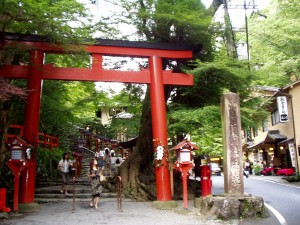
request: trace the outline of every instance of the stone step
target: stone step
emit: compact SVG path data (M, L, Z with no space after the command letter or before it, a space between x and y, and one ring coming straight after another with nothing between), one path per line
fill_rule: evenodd
M42 198L35 198L35 202L41 204L45 203L58 202L70 202L71 205L73 201L73 197L72 196L68 196L68 197L58 199L54 198L50 198L46 199ZM100 204L101 206L101 202L118 202L118 199L116 198L104 198L100 197ZM75 198L75 205L77 201L78 202L86 202L88 204L90 202L91 198L86 199L84 198ZM122 202L131 202L136 201L131 199L126 198L122 198Z
M50 193L44 194L46 193L37 194L36 192L35 197L35 199L58 199L73 198L73 193L70 191L68 191L69 195L67 197L66 195L59 192L59 191L56 193ZM87 199L91 198L91 190L88 194L88 192L84 193L79 193L75 192L75 198L80 199ZM102 193L101 196L101 198L117 198L117 194L115 193Z
M61 186L62 185L56 185L58 186L44 187L36 188L35 193L38 194L45 193L43 194L59 193ZM78 193L89 193L90 191L90 185L75 185L75 192ZM73 189L73 185L68 185L68 189L70 190L70 194Z

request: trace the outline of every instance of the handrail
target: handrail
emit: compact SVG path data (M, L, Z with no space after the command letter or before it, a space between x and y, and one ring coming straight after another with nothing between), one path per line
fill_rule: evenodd
M121 213L122 209L122 181L121 176L118 176L117 179L117 192L118 196L117 201L118 205L117 203L118 207L117 205L118 212L119 210Z
M78 147L78 149L83 149L90 152L90 153L95 154L95 152L85 147Z
M39 132L39 138L38 143L41 144L44 148L48 148L49 145L51 151L53 148L54 147L58 147L58 138L53 136L51 136L47 134ZM39 139L41 138L42 140Z
M58 143L59 139L57 137L53 136L43 133L39 132L38 134L39 136L38 140L38 144L44 147L44 148L48 148L51 150L56 147L58 147ZM9 134L9 133L6 135L5 142L8 143L16 136L24 137L23 136L24 130L24 126L20 125L13 124L8 127L11 129L15 129L20 131L15 133L18 133L16 134Z

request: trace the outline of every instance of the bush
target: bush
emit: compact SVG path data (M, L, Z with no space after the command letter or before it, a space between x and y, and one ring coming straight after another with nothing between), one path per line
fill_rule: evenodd
M52 151L48 149L41 148L37 148L36 153L37 162L36 175L36 182L38 186L39 182L47 180L56 179L59 177L59 171L57 170L57 166L59 161L62 157L64 150L57 148L53 149Z
M285 179L289 182L299 182L300 180L300 175L298 174L290 176L283 178Z
M253 170L255 175L260 175L262 169L261 165L257 164L253 166Z

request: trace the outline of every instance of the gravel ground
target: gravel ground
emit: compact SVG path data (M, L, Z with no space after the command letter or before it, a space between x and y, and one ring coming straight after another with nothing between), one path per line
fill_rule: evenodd
M73 210L72 202L56 202L41 204L41 210L38 212L11 216L9 219L0 221L0 225L14 225L18 224L23 225L77 225L91 224L114 225L151 225L155 224L172 225L186 225L207 224L211 225L216 224L238 224L238 221L230 221L226 222L222 221L204 221L193 206L193 201L188 202L191 209L183 209L182 202L178 202L179 207L171 210L161 210L153 208L151 202L137 202L127 201L123 202L122 212L117 210L117 202L107 201L102 201L98 209L89 208L88 202L77 202L75 205L75 212L72 212Z

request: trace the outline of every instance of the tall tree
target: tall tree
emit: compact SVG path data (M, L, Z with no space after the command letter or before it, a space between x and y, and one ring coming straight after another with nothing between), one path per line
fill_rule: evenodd
M4 65L13 64L28 63L29 59L29 55L25 52L16 48L4 47L2 38L3 32L9 32L27 34L37 34L46 36L50 41L67 45L69 43L73 44L82 42L84 40L88 39L93 27L86 24L90 18L82 4L74 0L49 0L29 1L25 0L21 1L13 0L0 0L0 66ZM0 124L1 130L0 139L2 151L4 148L3 139L7 127L9 123L7 115L11 112L14 98L8 99L0 99L0 105L1 119ZM13 82L6 80L5 83L1 82L1 90L5 90L3 84L8 83L13 85Z
M212 10L206 10L203 4L197 0L155 0L157 1L150 0L130 1L122 0L120 1L110 1L123 8L122 16L125 16L124 20L134 25L137 31L136 34L139 39L150 41L155 41L173 43L178 43L203 44L204 47L202 53L197 56L203 60L212 60L212 53L213 51L209 27L211 23L213 14ZM146 188L148 183L151 187L151 183L147 182L152 178L143 179L145 174L150 177L153 176L153 167L152 163L153 157L153 149L150 105L149 96L149 89L148 87L143 107L140 131L135 150L131 156L122 164L121 171L122 179L124 188L131 191L134 195L146 198L149 197L154 197L153 188ZM177 70L181 70L180 66L184 65L184 62L178 61L176 63L166 60L163 65ZM174 87L165 87L166 101ZM215 7L221 3L217 1L214 1Z
M279 86L279 87L288 83L292 80L299 80L300 76L300 71L299 67L300 61L300 51L299 47L300 37L300 18L296 12L300 5L299 1L293 0L288 1L278 0L273 0L262 14L254 14L250 21L249 25L251 49L251 62L256 69L258 77L256 84L275 86Z

